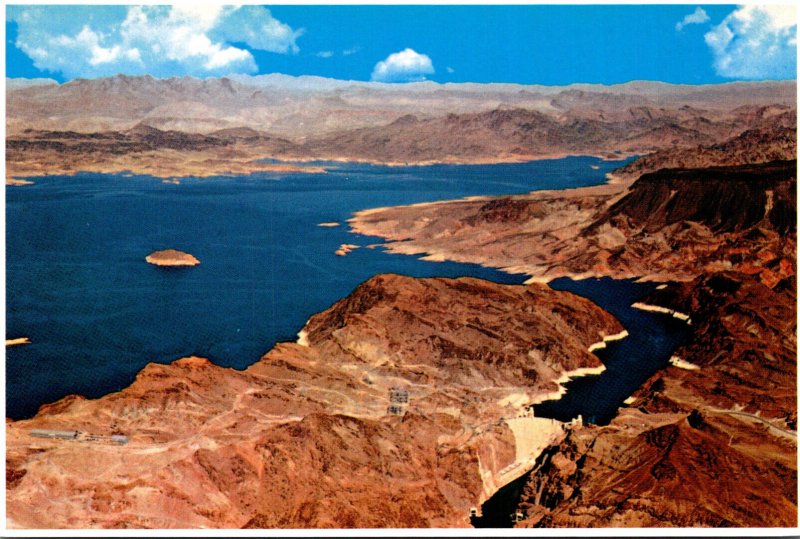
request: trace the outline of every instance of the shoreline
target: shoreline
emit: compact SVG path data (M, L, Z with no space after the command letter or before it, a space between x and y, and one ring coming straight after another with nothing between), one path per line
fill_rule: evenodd
M296 173L323 174L327 172L323 167L307 166L277 165L273 166L260 164L255 165L249 163L232 163L225 166L196 169L187 166L185 170L176 169L154 170L146 166L142 166L138 168L128 165L112 166L90 166L77 169L57 168L51 168L47 171L33 170L13 171L13 163L7 163L6 174L6 186L21 186L34 184L33 178L42 178L50 176L64 176L73 177L83 173L130 176L147 176L164 181L178 181L191 178L202 179L218 176L233 177L244 177L258 172L275 173ZM231 169L231 164L237 165Z
M427 167L440 165L461 166L519 164L576 157L587 157L599 159L606 162L622 161L639 154L628 153L617 156L594 154L550 153L533 155L468 159L426 159L414 161L398 161L344 157L324 157L282 158L268 155L248 160L232 160L215 163L202 162L178 163L173 167L149 166L148 159L161 157L158 152L151 152L124 164L94 163L76 168L65 166L51 166L45 171L27 166L32 160L25 160L20 162L6 161L6 186L23 186L35 183L30 179L51 176L75 176L82 173L93 173L113 175L136 175L147 176L166 181L223 176L241 177L260 172L273 173L298 173L321 174L327 173L326 165L308 165L317 162L330 162L338 165L353 164L394 167ZM626 179L613 177L612 173L606 173L607 184L625 183ZM191 154L161 152L165 157L182 156L189 158ZM276 163L263 163L262 160L272 160Z
M670 315L674 318L682 321L689 325L693 325L690 316L684 313L668 308L655 305L647 304L640 302L636 302L630 306L640 310L651 312L656 312Z
M600 154L559 152L513 156L490 157L469 159L461 158L435 159L428 159L401 161L351 157L317 157L283 158L272 156L262 158L288 164L322 162L329 162L337 164L357 164L392 167L423 167L441 165L463 166L482 165L519 164L550 160L555 160L573 157L587 157L599 159L606 162L621 161L640 154L633 152L628 152L613 156Z
M438 201L368 208L354 212L346 221L352 234L381 238L380 246L388 253L418 256L422 260L437 262L447 261L475 264L507 273L527 275L526 284L547 284L554 279L565 278L576 280L595 278L631 279L637 282L689 282L705 268L693 270L682 266L660 267L656 264L608 265L602 255L613 251L614 246L595 249L589 254L592 265L581 271L575 271L550 248L556 242L569 243L563 231L570 228L581 229L592 224L592 219L630 194L637 178L606 172L604 182L586 186L536 190L518 194L469 196ZM482 237L471 238L462 221L479 218L483 209L474 204L479 202L505 203L513 209L513 205L533 207L543 205L549 213L547 217L531 219L530 226L514 233L514 222L504 226L502 221L488 223ZM535 237L545 242L540 247L524 255L517 246L526 237ZM582 204L590 204L589 209L572 221L562 222L560 216ZM446 236L424 224L437 218L449 228ZM495 251L483 249L489 245L485 237L488 232L494 233L500 243ZM581 252L573 252L569 256L579 256ZM612 236L609 241L618 241Z

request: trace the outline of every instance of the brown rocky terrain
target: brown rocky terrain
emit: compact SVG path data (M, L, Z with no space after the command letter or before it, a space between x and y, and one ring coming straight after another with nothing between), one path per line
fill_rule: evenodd
M406 115L385 126L367 127L308 141L302 147L302 153L318 156L385 162L448 162L513 160L522 161L545 157L582 154L615 157L647 153L657 150L673 152L676 148L692 148L700 144L718 143L759 122L774 126L774 114L793 115L788 106L744 107L733 111L703 110L684 107L672 109L641 106L623 108L595 116L587 116L581 107L556 114L521 108L501 108L485 112L421 119L413 115Z
M797 138L796 110L786 110L782 107L766 107L752 112L750 117L751 127L732 139L715 144L680 150L670 149L663 149L644 156L614 172L616 177L635 179L644 173L666 168L696 168L766 162L778 160L790 160L796 158Z
M731 269L760 274L763 280L772 284L792 273L796 251L796 161L779 161L770 163L699 169L668 169L644 175L632 184L621 183L561 192L538 192L526 195L494 199L476 199L362 211L350 221L354 231L388 239L387 248L393 252L484 264L531 275L538 281L566 275L580 276L607 275L664 280L689 280L704 271Z
M523 458L533 458L543 446L564 436L565 426L551 420L520 416L524 404L559 388L555 381L569 371L599 367L600 361L587 350L591 344L623 329L615 319L585 299L539 285L507 287L474 279L415 279L386 274L370 279L345 299L308 321L297 344L280 344L244 372L218 367L201 358L184 358L167 365L149 364L128 388L96 400L73 396L43 407L33 419L7 422L7 506L9 527L49 528L123 527L166 528L225 527L419 527L468 525L468 511L493 493L506 468ZM33 438L32 428L80 432L77 439ZM128 436L124 445L108 443L108 435ZM538 446L527 441L539 435Z
M562 443L549 449L529 479L519 507L527 515L521 526L720 526L797 527L797 481L796 292L794 279L786 279L772 289L745 274L725 272L701 276L693 281L659 290L648 302L690 313L695 328L691 342L676 351L676 355L698 368L669 368L654 375L633 397L633 403L607 426L573 429Z
M628 401L608 426L575 426L534 463L515 511L522 515L519 527L797 526L796 160L796 139L792 115L773 116L774 126L763 125L715 146L652 154L633 163L614 176L616 181L600 187L508 197L475 199L364 211L351 221L355 230L389 239L390 251L485 264L528 273L544 281L560 275L603 275L672 281L644 302L688 316L692 327L691 341L677 350L668 368L653 375ZM661 163L691 164L702 168L658 169ZM633 182L636 171L646 171Z
M56 174L70 175L83 171L107 173L129 172L165 178L188 176L203 177L230 174L246 174L256 172L324 172L320 167L269 163L259 161L272 148L279 149L292 144L287 140L274 138L253 131L228 129L206 135L173 131L163 131L141 123L124 132L112 131L85 133L70 131L49 131L27 130L18 136L6 139L6 164L7 184L21 185L19 178Z

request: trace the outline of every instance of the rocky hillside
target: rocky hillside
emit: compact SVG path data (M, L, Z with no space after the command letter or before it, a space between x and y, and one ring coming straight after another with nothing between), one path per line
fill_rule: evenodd
M614 155L644 154L657 150L672 151L677 148L692 148L698 145L718 143L766 119L774 109L790 115L786 106L746 107L730 112L683 107L672 109L643 106L622 108L598 114L587 114L583 107L567 110L558 114L522 108L506 108L471 114L450 114L444 117L421 119L412 115L404 116L386 126L363 128L308 141L302 151L308 155L336 156L360 160L403 162L468 160L472 158L528 159L544 156L577 154Z
M188 176L208 176L232 174L243 174L262 171L286 171L321 172L319 167L299 167L295 165L266 163L262 161L265 154L281 153L295 145L290 141L245 128L229 128L205 134L159 129L140 123L127 130L90 132L34 130L30 129L6 140L6 167L7 179L56 174L70 175L85 171L107 173L131 172L165 178Z
M715 234L742 232L758 225L783 235L796 228L796 160L771 162L765 164L689 169L665 169L642 175L630 188L628 194L610 207L594 225L596 229L609 222L635 229L641 228L645 233L654 233L683 222L690 222L702 225Z
M672 148L659 150L640 158L616 171L615 176L624 178L635 179L645 173L665 168L694 168L761 163L779 160L791 160L797 158L797 133L796 110L789 110L785 107L765 107L748 111L746 117L751 126L737 136L719 143L680 150Z
M633 397L633 401L608 427L573 430L564 442L548 451L530 478L519 506L527 517L521 526L729 526L792 527L797 525L796 289L792 278L771 289L750 276L731 272L702 276L691 282L657 291L647 302L689 313L695 327L691 342L675 352L684 362L656 374Z
M534 418L517 418L525 402L558 389L556 382L567 370L600 366L598 358L586 351L591 344L623 329L614 318L583 298L541 286L504 286L472 279L414 279L387 274L369 279L350 296L309 321L297 344L280 344L244 372L218 367L203 358L184 358L167 365L149 364L126 389L93 401L73 396L43 407L31 420L7 422L7 510L9 527L39 528L356 527L444 527L469 525L469 510L491 495L499 472L515 462L525 428L537 430ZM32 429L50 429L80 433L68 439L32 437ZM114 445L111 435L128 436L126 445ZM551 434L564 432L557 424L544 420Z

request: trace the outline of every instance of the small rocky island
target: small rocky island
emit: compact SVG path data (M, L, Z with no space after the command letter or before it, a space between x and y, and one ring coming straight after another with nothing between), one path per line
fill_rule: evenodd
M160 266L195 266L200 264L199 260L191 254L172 249L168 249L166 250L156 251L146 257L145 259L148 263Z

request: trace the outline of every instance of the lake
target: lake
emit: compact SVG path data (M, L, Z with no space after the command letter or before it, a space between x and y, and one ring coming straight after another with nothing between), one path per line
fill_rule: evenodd
M174 186L148 176L89 174L35 178L35 185L6 188L7 337L30 337L32 344L6 349L7 418L30 418L41 405L75 392L94 398L128 386L146 362L168 362L192 354L207 357L217 364L242 369L255 362L277 342L293 340L308 318L346 295L372 275L389 272L418 276L472 276L503 283L521 283L525 277L467 264L425 262L415 257L388 254L379 249L358 248L344 258L333 254L342 242L367 246L381 240L349 233L345 220L360 209L482 195L515 194L541 189L563 189L604 183L605 174L625 163L588 157L573 157L516 164L389 167L361 164L324 163L328 174L254 174L242 177L189 178ZM146 263L143 258L155 250L174 248L194 254L202 264L193 268L161 268ZM338 228L318 227L321 222L342 222ZM603 294L585 286L584 295Z

